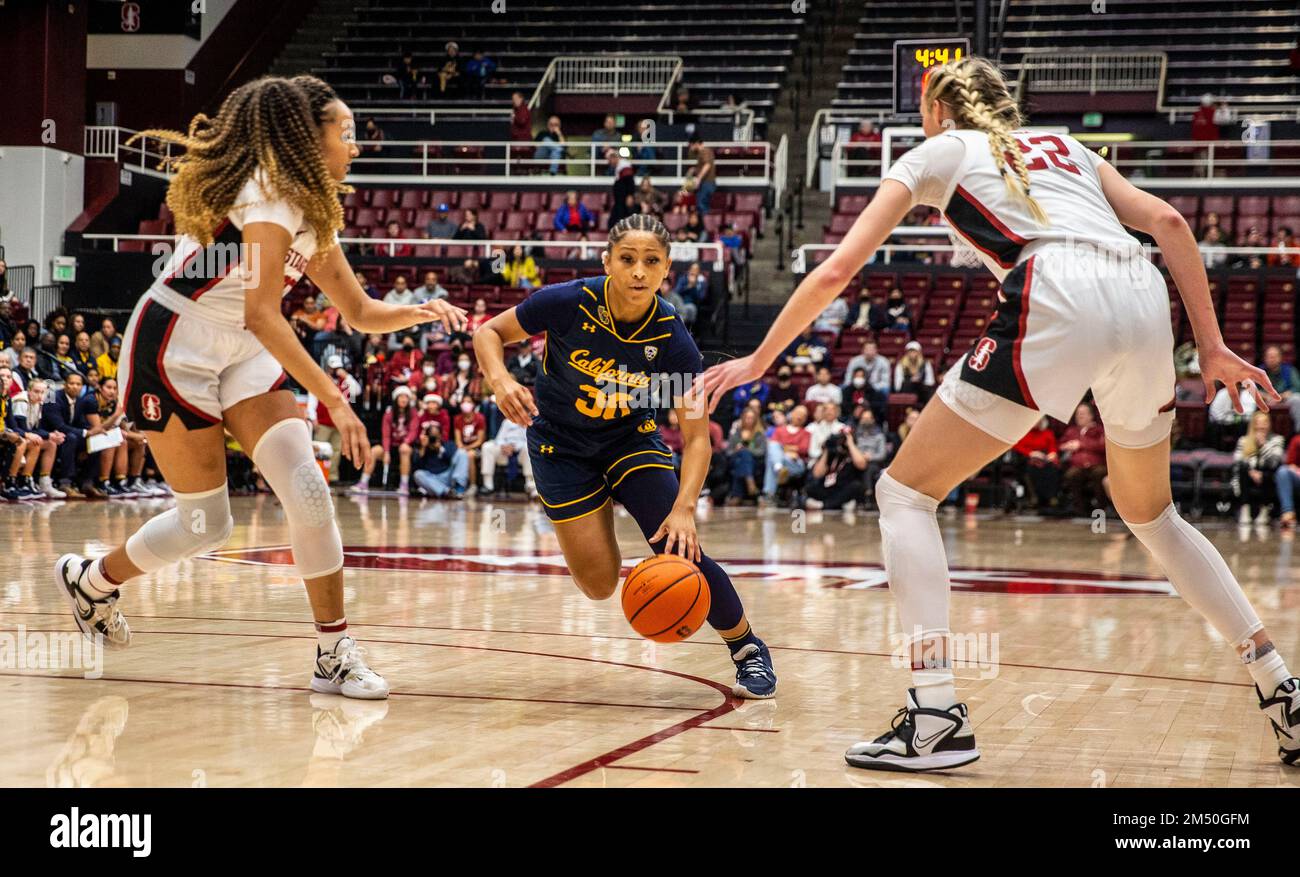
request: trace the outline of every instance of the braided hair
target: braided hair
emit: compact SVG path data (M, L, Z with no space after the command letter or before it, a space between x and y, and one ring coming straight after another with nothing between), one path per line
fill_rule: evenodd
M670 235L664 224L651 214L638 213L629 215L618 222L611 228L608 237L608 249L620 242L628 233L635 231L647 232L653 235L667 253L670 248Z
M1009 191L1024 202L1033 218L1042 225L1050 225L1050 220L1030 192L1031 184L1019 143L1011 136L1011 132L1023 125L1024 120L1016 101L1012 98L1002 74L994 64L984 58L969 56L933 69L930 73L923 99L928 109L936 100L949 107L958 121L959 127L980 130L987 134L993 159Z
M128 143L147 136L186 147L184 154L170 161L176 173L170 184L166 200L175 217L177 231L210 246L215 229L235 205L238 194L258 167L265 173L268 195L286 200L303 211L305 223L314 233L321 253L327 250L344 224L339 194L353 191L330 176L320 144L320 129L326 118L326 108L339 98L329 85L314 77L302 75L291 78L265 77L247 83L228 95L214 119L202 113L193 118L186 133L157 129L139 132Z

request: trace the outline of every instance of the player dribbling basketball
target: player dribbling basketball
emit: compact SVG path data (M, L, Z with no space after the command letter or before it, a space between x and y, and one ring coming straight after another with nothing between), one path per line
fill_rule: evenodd
M120 374L126 416L148 434L154 457L174 492L177 506L145 523L124 545L95 560L68 553L56 563L55 577L86 637L101 636L110 648L129 645L130 629L117 605L120 584L224 545L234 526L226 484L225 430L235 435L283 504L295 564L309 595L318 635L312 690L365 699L387 698L389 684L369 667L348 629L344 611L342 546L328 486L315 460L307 426L291 393L280 388L286 371L327 406L343 438L343 451L360 468L369 452L365 429L334 381L312 360L281 313L281 299L305 273L326 293L350 325L363 332L389 332L438 319L462 329L465 312L442 301L401 307L373 301L363 292L336 241L343 218L339 197L349 165L358 154L352 113L327 84L311 76L289 79L266 77L232 91L215 118L195 117L187 135L162 130L143 133L186 147L166 196L181 236L156 281L139 301L127 327Z
M590 599L607 600L617 588L622 559L615 535L612 502L618 500L636 521L655 553L675 552L696 562L707 581L711 599L708 622L726 642L736 666L736 696L767 699L775 694L776 679L767 647L752 631L730 577L698 545L693 512L710 463L711 447L703 406L688 407L689 383L701 372L702 360L695 342L671 306L656 294L670 268L668 231L655 218L637 213L614 225L602 258L608 274L541 288L519 305L494 317L474 334L475 353L504 415L527 428L527 443L536 486L576 585ZM670 452L660 437L654 407L637 401L649 402L655 381L668 375L682 433L681 482L677 480ZM504 347L544 332L547 338L535 403L531 392L513 379L505 367Z
M1128 526L1159 563L1176 589L1241 655L1279 743L1280 758L1290 766L1300 760L1300 680L1292 676L1222 557L1204 536L1179 516L1171 498L1169 454L1174 392L1173 345L1165 282L1123 227L1149 233L1161 248L1193 326L1207 398L1214 398L1216 380L1226 385L1238 412L1242 384L1266 410L1260 387L1280 399L1264 372L1240 360L1222 341L1197 244L1181 215L1163 201L1132 186L1109 164L1068 136L1026 130L998 69L984 59L970 57L932 70L921 102L926 143L906 153L886 174L877 193L832 256L805 278L754 354L712 368L702 381L714 407L727 389L759 379L776 355L835 298L915 204L941 208L948 222L1003 282L1001 303L983 338L952 369L876 487L884 560L904 633L912 648L913 684L890 732L850 747L845 760L863 768L914 771L948 769L979 758L966 705L957 702L949 652L948 567L935 513L939 500L1016 443L1044 413L1064 421L1090 387L1105 424L1112 501Z

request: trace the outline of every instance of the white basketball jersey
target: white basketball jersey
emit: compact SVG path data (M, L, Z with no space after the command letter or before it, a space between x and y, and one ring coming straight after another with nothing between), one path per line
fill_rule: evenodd
M1050 219L1049 227L1035 221L1023 199L1009 191L993 159L986 133L976 130L954 129L928 139L896 160L885 177L907 185L915 203L939 208L958 236L977 250L983 262L1000 280L1024 257L1031 244L1042 241L1062 241L1094 250L1117 250L1130 254L1138 251L1139 244L1122 226L1104 195L1096 167L1105 160L1068 135L1030 130L1012 132L1022 152L1030 180L1030 193Z
M288 202L276 199L263 188L261 173L256 173L243 187L227 217L214 231L212 245L203 248L194 238L184 235L177 237L175 251L155 268L155 280L150 289L163 303L190 314L222 324L244 327L244 274L257 271L255 255L242 245L242 228L249 222L271 222L286 229L293 238L284 261L284 294L297 284L317 249L316 235L304 224L302 211Z

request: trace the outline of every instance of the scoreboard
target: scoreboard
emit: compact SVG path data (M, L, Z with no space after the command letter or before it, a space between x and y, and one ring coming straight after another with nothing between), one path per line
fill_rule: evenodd
M898 40L893 43L893 112L897 115L919 115L922 95L931 68L964 58L970 54L969 40L965 38L939 39Z

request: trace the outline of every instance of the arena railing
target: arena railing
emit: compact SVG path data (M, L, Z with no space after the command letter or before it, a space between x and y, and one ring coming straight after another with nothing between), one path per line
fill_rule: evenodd
M679 186L697 160L688 155L689 143L633 140L606 142L572 138L561 144L565 154L559 158L539 157L551 144L535 141L409 141L387 140L381 142L381 154L366 153L367 143L361 143L362 153L353 163L348 182L366 184L416 184L491 185L505 182L536 187L570 186L588 188L611 184L603 151L612 147L631 160L643 174L648 168L652 177ZM174 157L173 144L148 137L129 146L125 142L137 132L114 126L87 126L85 138L85 157L114 159L125 167L166 178L159 167ZM772 185L776 155L772 144L762 141L709 141L704 144L716 150L759 150L759 155L718 156L715 160L718 169L739 168L737 175L718 174L719 187ZM647 147L655 150L655 158L638 158L636 152ZM407 151L407 155L382 155L382 150ZM553 176L547 172L554 162L563 172Z
M1168 57L1162 52L1106 52L1086 53L1030 52L1022 56L1018 84L1019 94L1024 94L1026 86L1033 92L1079 93L1155 91L1162 105Z
M683 64L681 56L632 53L607 53L588 55L560 55L552 58L528 102L529 109L544 107L550 95L556 93L610 94L616 97L625 94L661 94L661 106L665 95L681 75Z

